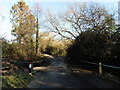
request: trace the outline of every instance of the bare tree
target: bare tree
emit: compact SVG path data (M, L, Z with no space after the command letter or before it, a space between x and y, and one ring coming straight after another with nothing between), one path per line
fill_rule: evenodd
M103 32L104 31L108 32L112 30L113 30L113 24L114 22L113 15L109 13L108 12L105 8L105 7L100 5L96 3L89 3L91 4L87 3L79 3L72 6L69 6L69 7L65 13L63 13L53 14L48 12L47 19L47 25L46 25L49 30L63 37L64 38L71 40L74 40L78 35L87 30L91 30Z

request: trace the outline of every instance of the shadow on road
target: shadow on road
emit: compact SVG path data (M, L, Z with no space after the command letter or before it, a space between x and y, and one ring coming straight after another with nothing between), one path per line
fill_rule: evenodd
M32 81L28 86L28 88L110 88L119 87L115 84L110 82L108 82L99 78L95 75L91 74L92 73L81 69L77 70L75 69L74 71L76 72L71 72L71 70L67 68L65 64L63 63L64 59L61 57L56 57L52 59L52 64L50 66L44 67L35 67L34 70L38 71L35 74L35 80ZM85 73L86 72L88 73Z

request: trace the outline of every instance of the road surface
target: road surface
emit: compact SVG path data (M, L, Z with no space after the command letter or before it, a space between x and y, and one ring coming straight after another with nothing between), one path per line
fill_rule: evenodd
M35 76L35 80L32 81L28 86L28 88L115 88L120 86L115 83L105 80L101 79L95 75L94 75L90 73L84 73L82 72L74 74L72 73L71 72L66 66L66 65L63 64L62 60L58 60L57 62L52 63L52 65L47 67L39 67L37 68L38 72L36 72Z

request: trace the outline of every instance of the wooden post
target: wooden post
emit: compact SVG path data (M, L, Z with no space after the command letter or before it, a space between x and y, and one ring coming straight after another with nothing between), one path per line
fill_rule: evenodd
M99 75L102 75L102 65L103 64L99 63Z

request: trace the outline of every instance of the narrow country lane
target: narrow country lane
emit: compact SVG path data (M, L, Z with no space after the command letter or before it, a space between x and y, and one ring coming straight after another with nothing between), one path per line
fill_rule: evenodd
M28 86L28 88L114 88L119 87L116 84L103 80L100 79L96 76L92 74L89 74L79 73L79 75L77 78L74 74L73 75L70 71L66 66L67 65L64 65L62 60L58 60L61 58L53 58L55 59L51 66L45 67L44 68L43 70L42 70L38 68L38 70L40 71L36 72L35 77L36 79L31 82ZM40 68L42 68L41 66Z

